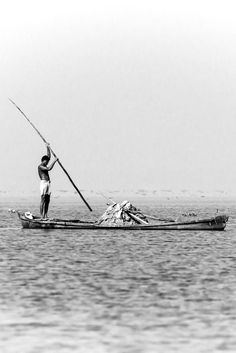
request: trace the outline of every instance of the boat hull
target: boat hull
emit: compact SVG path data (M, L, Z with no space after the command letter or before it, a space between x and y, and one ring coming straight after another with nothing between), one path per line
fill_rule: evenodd
M99 225L99 224L90 222L86 222L78 220L68 220L58 219L42 220L37 218L29 219L23 214L18 213L23 228L34 229L78 229L101 230L150 230L171 230L206 231L221 231L225 229L228 217L224 215L211 218L207 219L202 219L194 221L164 223L143 225L143 224L138 225L110 226Z

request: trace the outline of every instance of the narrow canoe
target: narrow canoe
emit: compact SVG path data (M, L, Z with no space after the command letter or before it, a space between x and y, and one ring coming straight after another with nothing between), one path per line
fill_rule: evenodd
M195 230L214 231L221 231L225 229L228 220L228 216L224 215L219 215L215 217L208 218L188 221L182 222L174 222L143 225L145 224L117 226L112 226L100 225L95 222L84 221L78 220L55 219L43 220L37 217L33 217L33 219L26 217L24 213L17 212L23 228L38 229L71 229L108 230L174 230L190 230L197 231Z

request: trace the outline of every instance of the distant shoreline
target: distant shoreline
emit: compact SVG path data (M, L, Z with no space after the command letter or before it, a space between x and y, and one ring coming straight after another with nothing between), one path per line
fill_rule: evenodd
M200 191L184 190L180 191L164 190L149 190L142 189L138 190L110 190L98 192L91 190L82 190L84 197L95 202L108 203L113 201L118 202L126 199L131 200L133 199L142 201L149 200L160 202L160 201L164 202L193 201L203 202L214 201L236 201L236 193L222 190L216 191ZM0 196L1 200L6 199L37 199L40 197L39 193L35 191L29 192L20 192L0 191ZM77 193L65 190L53 190L52 197L54 199L68 200L73 201L73 200L77 201L79 197Z

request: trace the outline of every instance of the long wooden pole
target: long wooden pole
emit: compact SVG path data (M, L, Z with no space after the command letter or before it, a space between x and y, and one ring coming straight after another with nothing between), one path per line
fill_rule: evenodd
M90 211L92 211L92 209L79 190L71 178L69 174L61 163L59 159L58 162L58 163L64 172L67 176L70 181L75 189L77 191L81 198L84 202ZM35 126L25 114L16 104L16 103L9 98L10 101L20 112L30 124L38 134L44 142L44 143L48 144L48 142L46 140ZM51 152L55 158L57 158L56 154L54 152L50 147Z

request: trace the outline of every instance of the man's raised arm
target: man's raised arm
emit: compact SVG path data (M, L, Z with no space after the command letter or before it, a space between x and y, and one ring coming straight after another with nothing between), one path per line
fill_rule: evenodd
M48 144L46 144L47 150L47 155L49 158L50 160L51 158L51 154L50 145Z
M40 165L39 168L44 171L48 171L52 170L52 169L57 161L60 159L56 158L55 159L49 166L44 166Z

